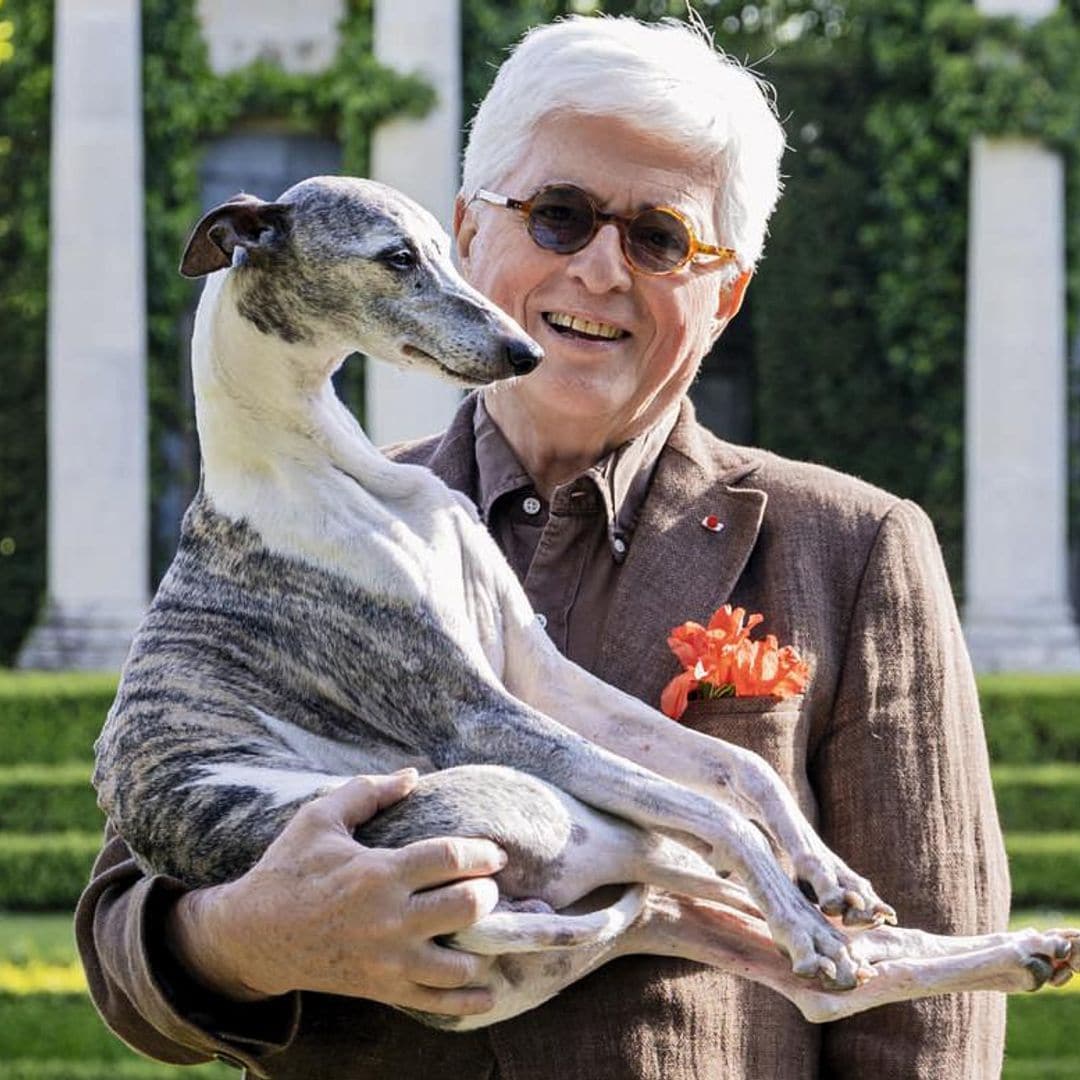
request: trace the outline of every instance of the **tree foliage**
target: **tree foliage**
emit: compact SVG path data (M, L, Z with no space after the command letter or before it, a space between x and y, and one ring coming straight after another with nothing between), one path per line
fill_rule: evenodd
M4 282L0 290L0 580L0 663L11 657L37 611L45 575L46 511L45 352L48 238L49 110L51 89L52 3L7 0L0 10L0 62L0 270Z

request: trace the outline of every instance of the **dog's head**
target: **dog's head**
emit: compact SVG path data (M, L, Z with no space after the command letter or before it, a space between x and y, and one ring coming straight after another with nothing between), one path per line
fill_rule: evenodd
M341 177L318 177L296 184L273 203L242 194L208 212L193 229L180 266L181 274L196 277L232 267L237 310L261 331L290 343L310 344L345 353L359 351L405 367L422 367L460 384L474 386L532 371L543 352L509 317L463 280L451 263L449 238L429 213L396 190L371 181Z

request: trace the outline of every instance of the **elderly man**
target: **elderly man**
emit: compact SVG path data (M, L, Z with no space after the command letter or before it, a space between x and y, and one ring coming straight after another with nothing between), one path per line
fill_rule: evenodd
M683 722L763 753L785 779L828 843L897 907L902 923L953 933L986 931L1005 922L1008 884L974 687L939 552L927 519L915 506L831 471L720 442L697 424L685 394L709 348L739 309L777 194L782 134L757 82L684 27L576 18L532 32L504 65L473 126L454 226L462 271L541 342L547 355L537 372L467 399L444 436L395 451L399 459L423 463L473 498L560 649L601 676L653 705L677 667L664 644L668 628L729 601L766 614L770 629L812 660L813 681L795 708L736 698L692 702ZM220 888L188 893L168 878L142 878L119 838L110 837L80 906L77 927L93 995L109 1024L132 1045L167 1061L195 1062L216 1054L270 1077L638 1078L993 1077L1000 1070L1004 1008L999 998L948 998L891 1007L820 1029L804 1023L791 1005L765 989L685 962L638 957L613 962L533 1013L469 1035L434 1033L387 1006L404 1005L453 1014L485 1010L484 962L433 942L492 908L502 853L484 840L428 842L397 851L365 851L351 839L350 828L408 791L408 777L358 778L299 814L249 874Z

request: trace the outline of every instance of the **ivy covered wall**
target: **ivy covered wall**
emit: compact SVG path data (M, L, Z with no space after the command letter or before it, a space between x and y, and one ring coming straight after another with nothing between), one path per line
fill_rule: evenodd
M166 483L165 435L192 423L181 379L181 315L191 303L195 288L175 272L185 236L200 212L200 165L204 143L241 123L273 122L292 131L328 134L341 144L345 171L366 172L369 134L380 121L399 113L423 114L432 102L432 91L418 79L400 76L376 64L371 51L371 0L348 0L337 57L330 69L317 75L289 75L264 62L218 78L211 72L195 13L195 0L142 0L149 390L152 498L157 498ZM5 282L0 294L0 501L0 664L11 663L43 600L46 569L45 335L48 263L48 196L53 0L0 0L0 262ZM159 567L164 553L154 552Z

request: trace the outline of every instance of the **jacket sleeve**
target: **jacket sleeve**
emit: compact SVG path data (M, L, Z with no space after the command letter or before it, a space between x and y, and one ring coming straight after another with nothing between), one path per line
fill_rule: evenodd
M834 707L808 767L819 799L821 836L854 869L870 878L880 895L897 909L899 924L941 933L970 934L1005 929L1009 902L1008 869L990 781L989 764L975 684L941 554L929 519L915 504L902 501L884 517L868 559L854 605ZM981 993L947 996L882 1008L830 1025L823 1031L821 1075L836 1078L987 1080L1000 1074L1004 1042L1005 996Z
M77 908L75 926L77 944L93 1002L109 1028L128 1045L157 1060L179 1064L199 1064L214 1058L248 1068L253 1076L266 1076L261 1061L290 1043L299 1023L299 993L290 994L264 1002L239 1004L211 994L185 974L164 947L163 925L168 908L185 890L180 882L164 876L144 876L125 844L109 824L103 846Z

